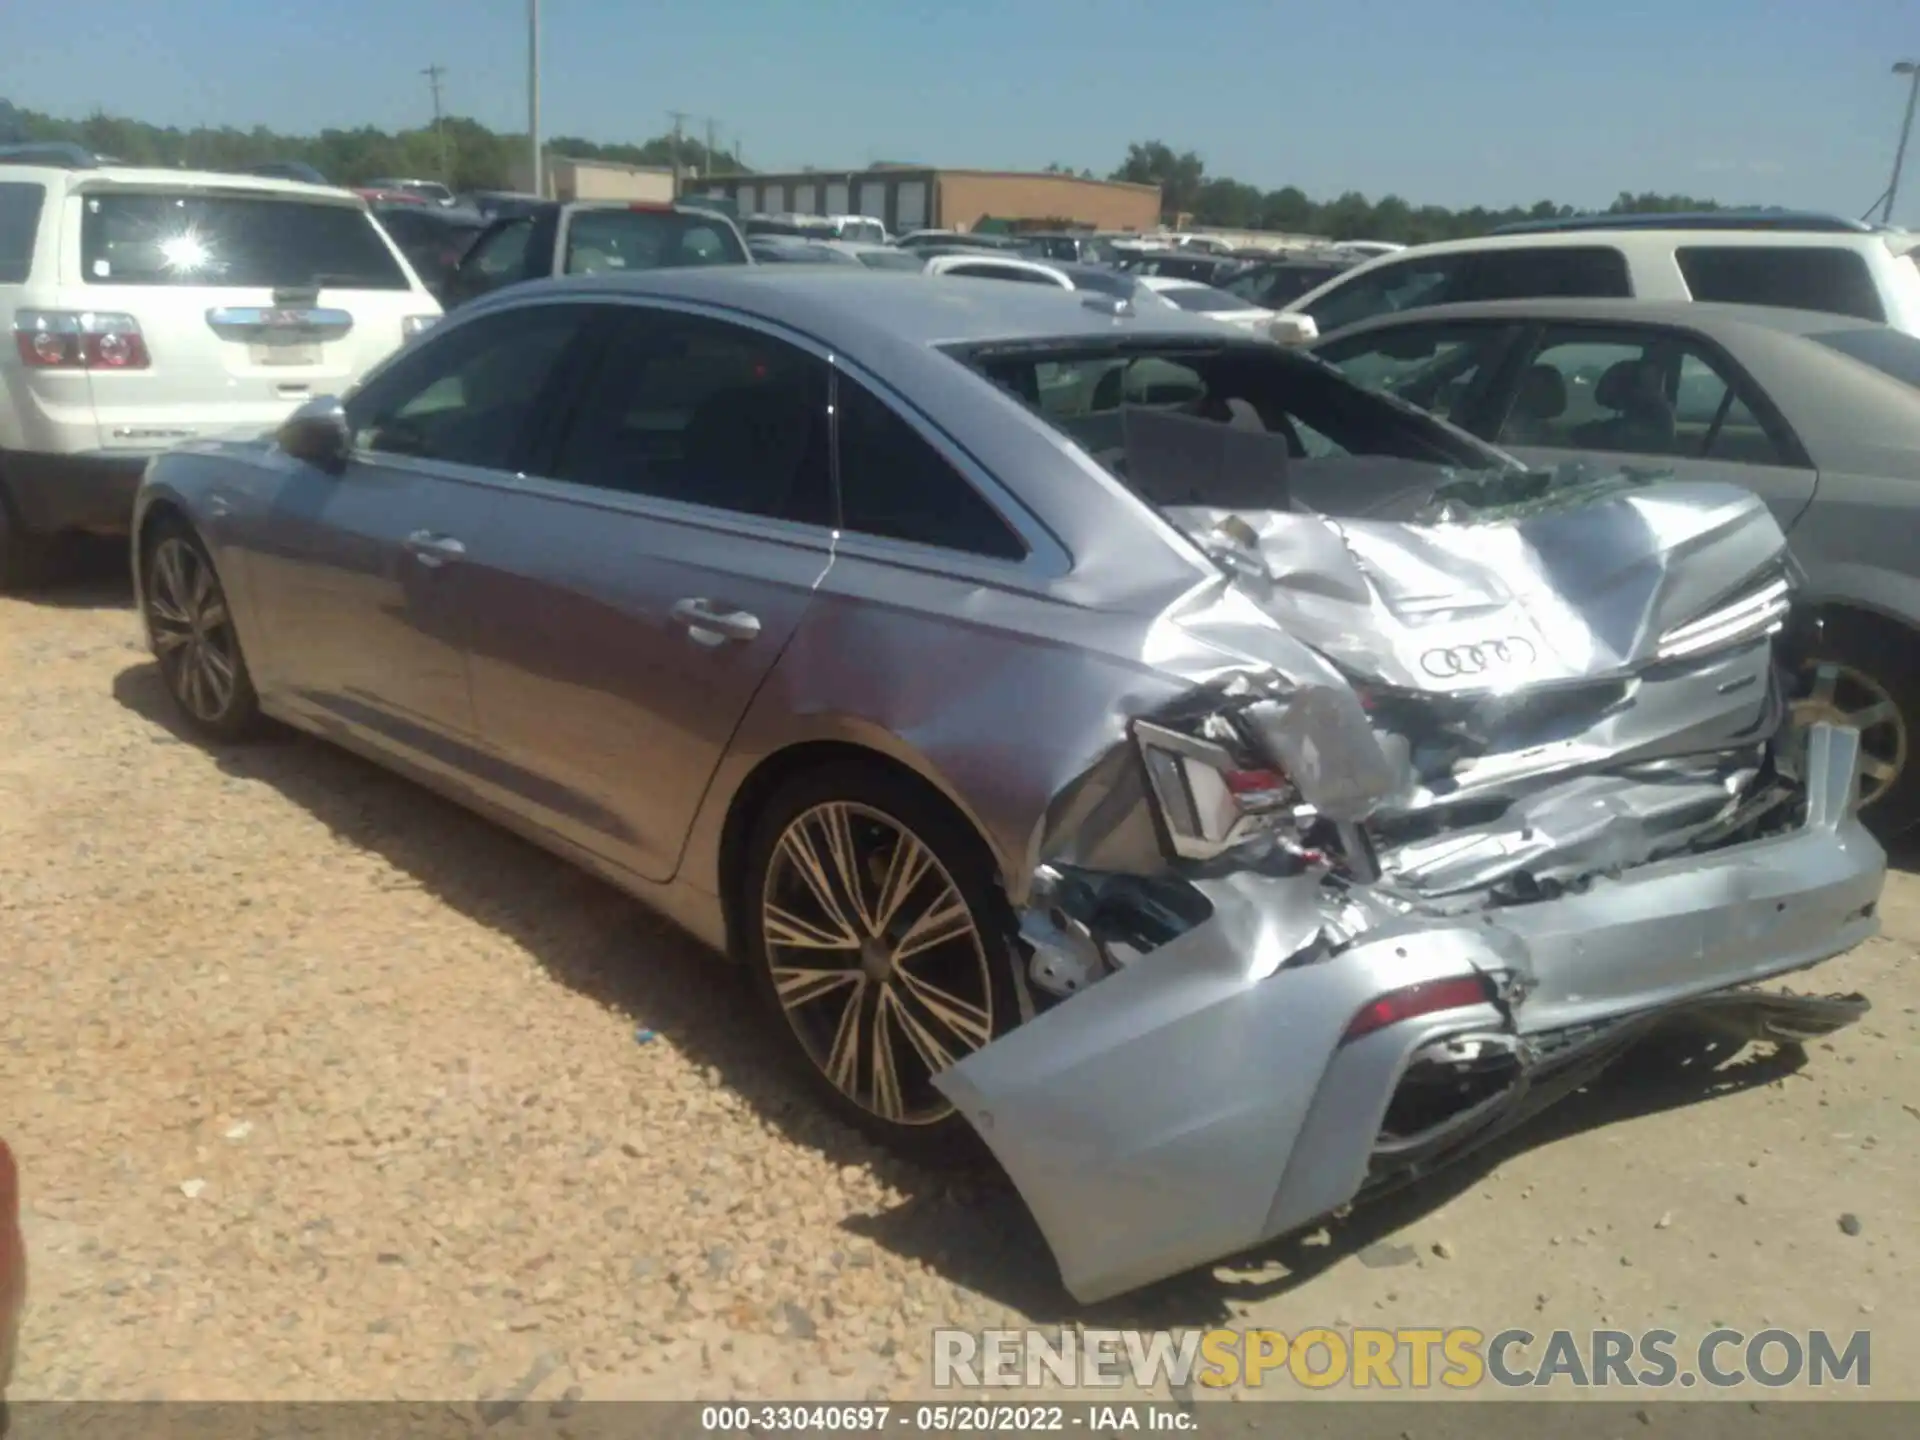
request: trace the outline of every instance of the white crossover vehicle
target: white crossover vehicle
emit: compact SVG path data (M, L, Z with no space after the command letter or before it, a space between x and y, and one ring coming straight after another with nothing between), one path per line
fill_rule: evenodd
M312 397L340 392L440 314L440 307L359 198L350 191L258 176L118 166L64 148L28 147L0 155L0 324L12 330L13 343L0 350L0 589L25 582L41 569L51 538L65 532L125 533L142 468L153 455L180 442L240 431L267 432Z

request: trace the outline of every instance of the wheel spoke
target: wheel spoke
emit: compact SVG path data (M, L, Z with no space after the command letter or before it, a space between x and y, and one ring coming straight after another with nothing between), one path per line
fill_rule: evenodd
M1864 731L1879 725L1899 721L1899 711L1897 706L1891 699L1883 698L1850 714L1846 718L1855 728Z
M196 651L207 690L216 714L224 710L232 695L233 670L226 658L212 645L203 640Z
M950 1050L895 992L890 989L883 992L886 1002L896 1010L901 1029L931 1074L938 1074L950 1068L957 1062Z
M859 945L859 938L848 928L817 924L769 902L763 909L763 931L769 944L791 949L856 950Z
M806 830L806 817L802 817L783 833L780 845L790 864L798 873L831 924L844 934L857 935L836 895L827 869Z
M1884 785L1892 782L1899 775L1901 767L1893 761L1870 755L1862 755L1860 764L1863 775Z
M985 1007L964 999L907 970L899 970L897 974L909 995L932 1014L950 1033L967 1044L969 1049L979 1049L987 1044L992 1034L990 1011Z
M862 1027L861 1022L862 1003L867 983L864 974L856 974L854 987L845 1004L836 1027L834 1039L824 1067L828 1079L847 1096L857 1098Z
M900 908L932 867L931 854L913 836L899 832L889 858L887 870L881 885L880 897L875 909L876 934L890 926Z
M1820 663L1815 668L1813 684L1808 693L1807 699L1822 705L1831 705L1835 698L1839 681L1839 667L1831 663Z
M191 638L191 633L184 629L167 628L153 630L152 637L156 650L163 654L171 652L188 643Z
M177 615L181 624L189 624L186 585L181 571L180 548L177 542L168 541L156 553L157 584L165 589L167 602L173 615Z
M204 677L198 653L199 643L197 639L184 656L179 670L180 680L183 690L182 699L195 714L205 718L207 710L207 702L204 692Z
M829 969L794 967L773 967L772 974L778 996L784 1008L791 1010L833 993L849 985L859 989L866 983L864 973L853 969Z
M212 577L207 567L195 557L189 561L191 570L189 602L194 613L204 618L204 611L213 592Z
M223 597L216 593L200 610L200 622L203 632L223 628L228 624L229 616Z
M956 888L949 883L944 886L895 944L892 958L896 966L937 946L972 935L973 922L965 902Z
M892 1001L890 989L882 985L871 1021L872 1071L872 1093L875 1112L885 1119L898 1120L904 1116L905 1105L889 1023Z
M183 631L190 630L192 622L188 616L180 610L172 598L161 594L161 582L157 577L149 601L149 612L152 619L172 629Z

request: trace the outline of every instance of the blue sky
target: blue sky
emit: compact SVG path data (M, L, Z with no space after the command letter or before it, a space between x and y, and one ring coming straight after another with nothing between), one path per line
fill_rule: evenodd
M1137 139L1199 150L1212 172L1328 198L1347 188L1445 204L1529 202L1603 203L1627 188L1861 213L1887 183L1905 94L1890 62L1920 53L1920 2L1900 0L1158 0L719 0L671 5L618 0L543 0L544 128L600 140L643 139L667 129L670 108L713 117L755 168L846 167L880 159L990 168L1037 168L1053 160L1106 173ZM246 0L16 0L0 6L0 95L26 107L77 116L94 107L162 123L264 125L298 133L329 126L421 124L431 112L422 66L444 64L447 107L500 129L525 127L525 0L329 0L321 7ZM1896 219L1920 227L1920 154L1913 155Z

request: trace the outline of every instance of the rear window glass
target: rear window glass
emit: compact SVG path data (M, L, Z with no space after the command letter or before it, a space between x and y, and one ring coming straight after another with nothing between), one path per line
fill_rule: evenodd
M17 284L26 282L30 274L36 237L45 194L43 186L24 182L0 182L0 284Z
M1920 387L1920 339L1893 329L1857 329L1809 336L1821 345L1869 366L1901 382Z
M1885 313L1865 259L1853 250L1837 247L1692 247L1681 247L1675 252L1678 265L1694 301L1760 305L1810 310L1850 316L1874 322L1884 321Z
M83 276L90 284L270 288L322 287L376 290L408 290L409 279L367 212L346 206L264 199L169 193L115 193L85 198L81 239Z
M1522 299L1550 297L1629 298L1633 293L1626 260L1622 251L1611 247L1544 246L1537 248L1493 249L1476 256L1464 298L1476 300Z
M588 210L576 212L568 226L564 274L588 274L723 264L749 264L747 252L728 223L710 214L642 210Z

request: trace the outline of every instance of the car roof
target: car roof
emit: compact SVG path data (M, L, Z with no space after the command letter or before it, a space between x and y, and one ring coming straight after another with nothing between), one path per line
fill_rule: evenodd
M1121 318L1095 304L1101 297L1056 287L958 279L930 285L920 274L855 267L796 267L715 265L559 278L506 287L464 309L475 310L543 295L556 297L586 293L702 303L727 308L800 331L855 355L890 341L919 346L1075 339L1150 338L1221 340L1222 326L1169 308Z
M105 164L81 168L52 165L0 163L0 171L10 175L28 171L74 190L110 188L170 188L218 190L256 195L278 195L360 204L360 198L349 188L239 172L177 169L161 167Z
M1425 307L1374 317L1329 333L1328 338L1364 333L1418 322L1576 319L1583 322L1676 326L1711 334L1722 328L1750 327L1794 335L1814 335L1845 329L1877 328L1873 322L1828 312L1712 302L1650 301L1625 299L1533 298L1463 303Z

